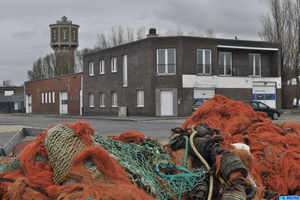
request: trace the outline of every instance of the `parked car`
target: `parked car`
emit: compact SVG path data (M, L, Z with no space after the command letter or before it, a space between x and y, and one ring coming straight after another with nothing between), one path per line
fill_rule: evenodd
M197 110L199 106L201 106L204 102L208 100L208 98L203 98L196 100L193 105L192 108L192 110L193 112Z
M280 117L281 113L280 111L274 108L272 108L265 104L259 101L243 100L242 102L246 104L249 104L253 109L253 110L267 113L268 116L275 120L276 120Z

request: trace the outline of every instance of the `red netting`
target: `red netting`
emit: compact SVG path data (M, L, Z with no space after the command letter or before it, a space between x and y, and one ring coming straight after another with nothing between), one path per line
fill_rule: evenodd
M0 178L6 178L0 181L0 198L13 200L30 199L36 200L57 199L64 200L93 198L94 199L122 199L135 200L154 199L140 190L131 182L123 168L103 149L97 146L92 146L94 130L87 122L78 122L74 124L63 123L75 131L75 135L88 147L76 155L73 161L71 170L68 173L66 179L73 178L81 182L71 182L67 184L59 185L54 185L53 176L54 172L47 160L48 156L44 145L47 134L47 130L38 135L36 139L27 146L21 153L18 158L20 162L20 168L10 173L0 173ZM91 158L96 165L106 178L100 179L93 177L84 166L84 162ZM135 141L141 139L141 135L134 132L132 136L126 132L118 136L129 142L131 140Z
M299 195L300 193L300 144L300 137L298 136L300 132L300 125L295 123L284 124L279 127L270 120L265 113L259 112L255 112L250 106L237 101L230 100L223 96L219 95L215 95L215 97L210 99L197 109L198 110L181 125L183 129L192 127L190 125L196 125L200 123L205 123L214 128L220 130L221 136L226 140L223 142L219 142L220 146L233 151L234 147L230 144L237 143L244 143L250 146L250 150L252 154L253 158L252 168L250 172L256 182L255 184L267 187L269 191L273 191L283 195ZM246 166L251 166L246 163Z

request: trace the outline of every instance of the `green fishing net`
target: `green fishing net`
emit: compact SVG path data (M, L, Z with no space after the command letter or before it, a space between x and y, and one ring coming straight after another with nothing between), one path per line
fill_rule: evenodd
M173 163L168 152L162 147L156 139L150 138L146 138L139 143L125 143L109 138L105 138L101 136L95 136L95 145L99 146L106 150L113 158L117 159L118 163L124 168L131 180L136 186L144 191L144 192L157 199L168 199L172 197L192 190L197 185L204 180L206 171L199 168L192 170L187 167L182 167ZM186 166L186 155L182 166Z

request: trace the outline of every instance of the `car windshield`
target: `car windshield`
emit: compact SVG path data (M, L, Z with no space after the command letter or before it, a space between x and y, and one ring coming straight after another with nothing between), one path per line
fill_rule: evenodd
M262 103L258 103L260 108L267 108L268 106Z
M201 100L199 100L195 102L194 105L198 106L202 105L203 101Z

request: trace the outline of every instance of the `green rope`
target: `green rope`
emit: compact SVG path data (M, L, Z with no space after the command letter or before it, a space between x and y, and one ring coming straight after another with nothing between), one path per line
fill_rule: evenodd
M165 147L173 144L177 142L176 138L175 140L172 141L162 146L164 146Z

